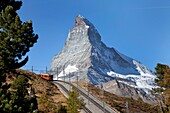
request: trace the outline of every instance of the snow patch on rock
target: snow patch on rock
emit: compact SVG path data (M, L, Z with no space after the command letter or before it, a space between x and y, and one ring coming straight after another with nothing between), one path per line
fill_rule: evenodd
M145 92L148 92L148 90L152 90L152 88L156 88L158 86L154 83L156 82L154 81L156 77L155 75L145 74L139 75L141 76L137 75L124 75L116 73L112 71L108 72L107 71L107 75L108 75L112 77L116 77L114 78L118 80L118 82L120 82L126 84L132 87L139 88L145 90ZM134 84L131 83L134 82Z
M67 75L71 73L76 72L79 70L76 66L76 65L71 66L73 65L68 65L64 70L59 73L59 75L54 77L53 79L56 80L61 80ZM58 78L57 79L57 77L58 77Z

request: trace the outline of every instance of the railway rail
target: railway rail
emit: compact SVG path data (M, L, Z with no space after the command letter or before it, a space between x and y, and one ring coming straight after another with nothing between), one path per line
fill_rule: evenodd
M95 97L91 95L91 97L85 93L88 93L80 87L77 86L69 82L59 80L55 80L51 79L54 77L52 75L46 74L39 74L39 76L40 76L44 79L48 80L49 81L53 81L54 84L58 84L64 91L64 92L68 94L69 91L61 84L59 82L65 83L69 85L70 86L74 87L79 91L82 96L92 103L99 109L105 113L120 113L115 109L113 109L108 106L100 101ZM84 107L83 110L87 113L93 113L86 107Z
M74 85L68 82L57 80L55 81L59 81L54 83L56 83L60 84L58 82L62 82L68 84L73 87L74 87L79 91L81 95L88 99L90 99L88 100L92 103L105 113L116 113L118 112L112 109L113 112L108 111L105 107L104 109L103 106L90 97L78 88ZM63 87L66 89L64 86ZM67 89L67 91L68 91L68 90Z
M64 86L59 83L55 82L56 83L53 83L59 85L68 95L69 92ZM87 113L92 113L87 107L83 107L83 110Z

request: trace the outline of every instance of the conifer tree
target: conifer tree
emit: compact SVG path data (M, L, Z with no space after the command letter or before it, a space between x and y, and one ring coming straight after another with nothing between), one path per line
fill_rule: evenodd
M18 68L22 66L28 61L28 57L26 57L20 64L19 61L23 59L21 58L26 55L26 54L30 49L31 46L32 48L35 42L36 44L38 37L39 36L33 33L32 21L28 22L23 22L21 21L19 16L16 11L21 8L22 3L21 1L9 0L1 0L0 3L0 75L1 75L14 69Z
M72 90L69 94L69 98L67 100L67 112L70 113L79 113L78 109L79 110L82 109L85 105L84 100L81 98L77 98L79 97L79 93L75 87L74 86Z
M29 87L28 80L24 77L26 76L20 75L19 75L15 81L13 83L11 87L11 90L13 91L6 91L6 92L2 90L3 91L0 95L2 94L2 96L0 96L0 113L27 113L38 112L38 110L37 101L35 97L33 97L29 96L27 88Z
M155 81L160 88L154 89L154 91L159 92L161 96L161 99L162 97L164 103L166 107L167 108L163 111L168 112L170 112L170 67L167 65L161 64L157 64L156 69L155 67L156 73L158 76L155 80Z
M26 90L27 80L19 75L18 79L13 83L16 84L12 86L12 91L8 89L10 85L9 86L6 82L6 74L13 71L13 70L21 67L26 64L28 60L28 55L23 61L22 59L30 49L37 41L38 37L38 35L34 34L32 25L32 21L28 22L23 22L21 21L19 16L16 11L19 10L22 5L22 2L17 0L0 0L0 113L32 113L33 111L37 112L37 105L36 98L28 98L27 89Z
M22 4L22 2L21 1L9 0L1 0L0 3L0 12L8 6L10 5L11 6L16 10L19 10Z
M28 80L25 76L21 75L19 75L15 81L13 83L11 87L12 88L15 90L12 92L11 99L12 99L14 103L12 104L16 106L16 104L19 109L20 107L20 111L18 112L23 113L32 113L32 112L37 110L38 109L37 102L36 98L35 97L31 97L28 93L28 89L27 89L30 85L29 86ZM26 110L28 111L25 111Z
M49 100L46 92L44 90L39 100L40 107L42 108L43 112L50 112L50 109L47 109L51 107L50 103L51 104Z

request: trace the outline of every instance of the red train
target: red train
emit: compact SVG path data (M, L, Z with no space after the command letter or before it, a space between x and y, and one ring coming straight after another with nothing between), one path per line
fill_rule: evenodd
M44 79L49 81L53 80L53 75L47 74L38 74L40 77Z

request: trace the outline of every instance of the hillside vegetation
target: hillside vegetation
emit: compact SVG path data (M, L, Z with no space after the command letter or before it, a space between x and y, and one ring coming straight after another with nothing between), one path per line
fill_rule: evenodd
M8 84L12 84L14 80L15 80L18 75L22 75L23 76L27 79L28 79L29 87L27 88L30 93L31 90L31 94L35 95L38 103L38 111L41 113L55 113L60 110L65 110L66 103L66 99L62 93L59 90L52 82L48 81L47 81L43 79L35 73L24 70L16 70L15 75L14 73L10 73L7 77L7 82ZM62 113L64 113L63 111Z
M17 73L16 73L15 69L19 68L23 66L28 62L29 58L29 57L25 55L30 51L30 48L34 46L38 39L38 35L34 33L32 22L31 19L28 23L28 21L23 22L20 17L18 13L18 11L21 7L22 5L22 1L14 0L1 0L0 3L0 112L3 113L30 113L35 112L33 113L38 113L38 108L36 96L32 95L29 95L28 90L30 86L30 85L27 78ZM8 77L14 80L9 80L7 77Z
M105 103L106 103L112 107L115 108L122 113L126 113L127 111L126 103L128 102L128 109L129 113L157 113L161 112L160 110L160 106L155 105L151 105L143 102L141 98L137 99L139 100L134 100L133 98L121 97L111 93L104 91L104 99ZM99 87L96 87L96 86L92 84L88 84L88 85L87 87L87 83L81 82L79 82L79 85L83 87L83 88L87 90L88 87L90 94L94 95L95 96L101 100L101 101L103 100L102 91Z
M167 65L158 63L155 69L156 71L157 76L158 74L158 78L154 81L156 82L159 87L160 85L160 87L153 90L153 93L155 93L160 96L160 99L163 100L162 110L163 112L167 112L170 113L170 67Z

